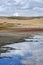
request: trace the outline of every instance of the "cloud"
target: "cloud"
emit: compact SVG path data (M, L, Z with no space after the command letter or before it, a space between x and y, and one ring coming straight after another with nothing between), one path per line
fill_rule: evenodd
M43 15L42 10L43 12L43 0L0 0L0 15L1 13L5 15L5 14L8 15L9 15L10 12L10 15L15 15L13 16L17 15L17 13L22 16L22 15L25 16L30 16L34 14L35 15ZM39 11L41 12L38 12Z
M43 0L32 0L39 3L43 3Z
M16 4L20 3L22 0L13 0L16 1Z
M38 10L41 11L39 10L43 11L43 8L38 7L34 7L33 10Z
M0 12L1 12L5 11L5 7L4 9L3 6L0 6Z
M19 14L17 12L12 15L14 16L19 16Z

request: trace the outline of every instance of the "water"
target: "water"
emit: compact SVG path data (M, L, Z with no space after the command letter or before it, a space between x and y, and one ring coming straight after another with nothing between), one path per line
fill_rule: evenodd
M0 53L0 65L43 65L43 35L34 35L32 39L28 40L24 41L26 42L21 42L16 44L15 42L15 44L11 44L3 46L2 51L4 47L4 51L6 52ZM6 47L7 49L7 51L5 51ZM36 40L35 41L35 39L36 39Z

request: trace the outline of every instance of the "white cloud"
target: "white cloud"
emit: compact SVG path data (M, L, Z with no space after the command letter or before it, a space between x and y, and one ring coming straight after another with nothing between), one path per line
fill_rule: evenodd
M8 3L9 0L1 0L0 2L4 4Z
M21 8L23 9L30 8L30 4L26 4Z
M4 9L3 6L0 6L0 12L1 12L5 11L5 7Z
M13 16L19 16L19 14L18 13L14 13Z
M11 5L12 4L8 2L7 5Z
M22 0L13 0L16 1L16 4L20 3Z
M43 8L38 7L34 7L33 10L39 10L43 11Z
M43 3L43 0L32 0L39 3Z
M37 12L37 15L40 15L41 14L42 15L43 14L42 11L43 11L43 5L40 4L43 4L43 0L0 0L0 4L1 6L0 6L0 14L2 12L2 14L6 14L6 15L9 15L9 13L14 16L19 16L19 15L22 16L23 15L23 16L30 16L33 15L33 14L36 15ZM28 10L28 13L27 13L27 10ZM39 11L38 13L37 11ZM15 12L17 12L16 14ZM3 6L2 5L3 5ZM32 9L33 8L33 9ZM32 12L32 13L31 13ZM28 14L29 13L29 14Z
M29 8L30 6L30 2L31 0L26 1L28 0L13 0L17 2L14 4L18 5L17 4L22 7L20 8L22 9Z

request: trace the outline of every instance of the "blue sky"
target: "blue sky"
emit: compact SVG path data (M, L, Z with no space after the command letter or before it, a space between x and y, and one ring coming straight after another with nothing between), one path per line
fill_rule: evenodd
M0 16L43 16L43 0L0 0Z

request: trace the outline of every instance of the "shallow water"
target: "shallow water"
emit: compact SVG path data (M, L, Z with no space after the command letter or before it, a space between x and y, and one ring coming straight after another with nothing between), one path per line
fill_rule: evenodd
M15 42L15 44L11 44L3 46L2 51L4 47L5 50L7 47L7 51L3 52L4 53L0 52L0 65L5 65L3 64L8 65L43 65L43 35L34 35L31 41L31 39L29 40L24 41L26 42L21 42L16 44ZM36 39L36 40L35 41L35 39Z

